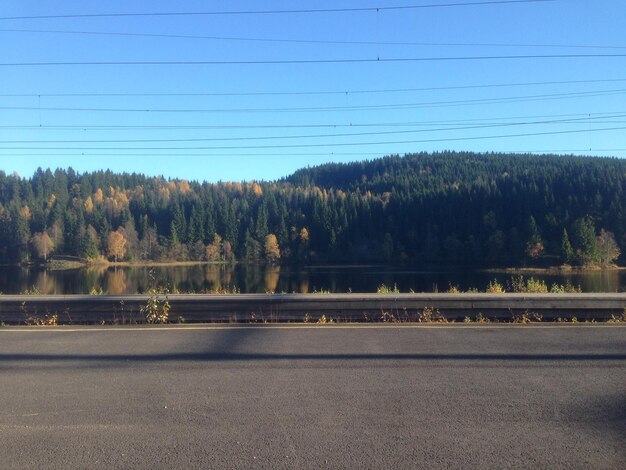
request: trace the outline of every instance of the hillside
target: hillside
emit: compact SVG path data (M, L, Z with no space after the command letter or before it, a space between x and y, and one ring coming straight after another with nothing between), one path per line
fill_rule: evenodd
M78 174L72 170L38 170L30 179L0 173L0 262L21 262L47 259L53 253L94 259L103 256L111 260L180 260L302 262L319 261L347 262L396 261L457 265L512 266L559 264L609 264L625 249L626 161L620 159L546 155L542 156L445 152L433 154L422 153L347 164L329 164L300 170L280 181L210 184L106 172Z

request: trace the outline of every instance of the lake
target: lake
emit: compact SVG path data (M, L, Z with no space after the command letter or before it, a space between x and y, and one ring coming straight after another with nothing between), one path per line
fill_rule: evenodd
M167 286L170 291L184 293L226 292L257 293L275 292L302 293L325 291L336 293L355 292L374 293L381 284L392 287L396 284L401 292L444 292L454 285L463 290L474 288L484 291L489 282L495 279L506 287L514 275L507 273L497 273L466 269L435 270L403 266L306 266L301 268L236 264L232 266L220 265L169 266L147 267L96 267L62 270L46 270L9 266L0 267L0 292L4 294L17 294L27 292L46 294L88 294L95 291L111 294L124 294L145 293L152 285ZM533 277L544 280L549 285L570 283L581 288L583 292L626 292L626 271L596 271L596 272L557 274L532 274Z

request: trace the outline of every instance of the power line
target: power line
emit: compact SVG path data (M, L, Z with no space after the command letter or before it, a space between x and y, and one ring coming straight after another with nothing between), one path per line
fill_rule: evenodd
M37 144L62 143L66 144L109 143L148 143L183 142L239 141L278 140L297 139L349 137L356 137L382 135L393 135L432 132L438 132L481 129L529 125L574 123L581 122L585 124L591 123L591 118L580 118L576 119L555 120L543 121L533 121L465 126L429 129L418 129L395 131L362 132L356 133L300 135L248 137L191 138L169 139L130 139L100 140L22 140L0 141L0 144ZM626 117L625 113L615 117Z
M211 65L268 65L343 64L372 63L415 62L473 61L488 60L514 60L547 59L614 58L625 58L626 54L549 54L515 55L471 56L444 56L438 57L370 58L326 59L299 59L277 60L246 60L224 61L219 60L209 61L90 61L80 62L76 61L54 62L8 62L0 63L1 67L58 66L160 66L173 65L188 66Z
M44 157L73 156L82 156L133 157L140 157L144 156L149 157L169 157L173 156L180 157L215 156L225 156L224 153L217 154L197 153L173 153L169 152L165 154L156 155L152 153L92 153L88 152L70 153L65 152L61 154L59 153L54 154L46 153L23 153L7 155L0 155L0 158L7 157L35 156ZM242 157L257 156L278 157L309 156L379 156L384 154L384 152L316 152L303 152L293 153L246 153L232 154L230 153L226 156L233 157Z
M12 106L0 106L0 110L49 111L96 112L159 113L265 113L274 112L278 113L301 112L314 112L351 111L355 110L364 111L390 110L435 107L458 106L489 104L496 104L516 102L553 100L586 97L607 96L626 93L626 88L600 91L543 94L537 95L527 95L508 97L465 100L438 101L394 104L314 107L264 108L174 108L96 108L70 107Z
M504 83L500 84L465 85L438 87L402 88L390 89L339 90L317 91L271 92L218 92L196 93L169 93L165 92L151 93L134 93L130 92L118 93L32 93L28 94L22 93L0 93L0 97L36 97L40 98L57 97L151 97L159 96L176 97L223 96L287 96L310 95L343 95L398 93L404 93L420 91L436 91L514 87L557 85L598 83L621 82L626 82L626 78L618 78L614 79L575 80L557 81L529 82Z
M506 4L541 3L556 1L557 0L490 0L488 1L462 2L456 2L433 4L422 4L395 6L369 7L343 8L310 9L290 10L259 10L237 11L212 11L190 12L154 12L132 13L108 13L86 14L47 15L27 16L0 17L0 20L21 20L44 19L79 18L124 17L145 17L150 16L154 17L173 16L211 16L234 15L253 15L288 14L333 13L397 11L416 9L423 9L495 5Z
M566 118L582 117L581 122L592 119L597 123L596 119L613 119L621 117L626 112L622 111L612 112L574 113L539 115L511 116L497 116L484 118L445 120L390 122L344 123L285 124L241 125L206 125L200 126L188 125L184 126L174 125L97 125L93 126L85 125L32 125L28 126L10 125L0 126L1 129L52 130L50 131L65 130L75 131L100 130L118 131L123 130L154 130L158 131L169 130L227 130L260 129L291 129L324 128L403 127L408 127L442 125L458 125L470 123L480 123L487 124L493 121L505 121L529 119ZM608 123L615 123L620 121L608 121Z
M92 153L88 152L70 153L65 152L56 154L42 153L25 153L6 155L0 155L0 158L7 158L28 156L33 157L85 156L104 157L151 157L155 158L162 157L229 157L233 158L240 157L283 157L306 156L358 156L362 157L369 156L390 156L384 152L309 152L287 153L246 153L228 154L222 153L210 154L205 152L201 153L175 153L169 152L164 154L144 153ZM557 149L535 150L507 150L497 151L500 153L544 153L585 152L589 153L598 152L619 152L626 151L626 148L586 148L584 149Z
M626 129L623 125L622 127L614 127L579 130L569 130L513 134L479 136L416 140L392 141L364 142L338 143L297 144L281 145L228 146L179 147L83 147L79 148L73 147L6 147L0 148L0 150L104 150L110 151L115 150L139 150L160 151L183 150L231 150L254 149L308 148L325 147L338 147L368 145L381 145L404 144L427 143L448 142L482 140L519 137L531 137L549 135L573 134L622 130Z
M539 44L517 43L444 43L422 42L357 41L353 40L326 40L283 38L269 38L225 36L187 35L177 34L143 33L92 31L49 30L37 29L0 29L0 32L35 33L114 36L127 37L164 38L173 39L190 39L222 41L257 42L300 44L333 45L393 46L432 47L509 47L532 48L594 49L626 49L626 46L595 45L581 44Z

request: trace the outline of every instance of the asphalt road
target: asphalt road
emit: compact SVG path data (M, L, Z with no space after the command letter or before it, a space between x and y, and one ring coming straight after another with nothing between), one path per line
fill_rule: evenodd
M626 468L626 326L532 326L420 327L410 326L217 327L205 326L161 328L0 328L0 468L464 468Z

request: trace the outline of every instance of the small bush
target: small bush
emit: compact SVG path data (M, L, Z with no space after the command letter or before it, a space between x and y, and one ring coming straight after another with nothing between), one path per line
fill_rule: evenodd
M511 283L511 291L518 293L548 293L548 287L545 281L531 277L527 280L522 275L512 278Z
M29 289L24 290L19 294L24 295L33 295L33 296L37 295L41 295L41 293L38 289L37 287L33 286Z
M377 294L387 295L392 294L399 294L400 292L396 284L394 284L393 288L389 287L384 284L381 284L377 289Z
M324 313L319 319L317 323L320 324L328 324L335 323L335 319L334 321L330 316L328 318Z
M169 292L165 290L160 291L152 287L148 292L149 297L146 304L140 308L140 312L144 317L147 323L152 324L161 323L159 324L167 323L169 319L169 313L171 308L169 302Z
M519 314L513 314L511 319L511 323L524 324L535 322L541 322L543 319L542 315L535 313L526 311L526 312Z
M383 311L381 315L381 321L384 322L390 322L395 323L400 321L400 320L397 316L392 313Z
M446 317L442 315L439 311L430 307L424 307L421 313L418 314L417 321L421 323L449 323Z
M483 314L479 312L476 317L476 323L489 323L490 321L488 317L483 316Z
M498 281L494 279L493 281L490 281L487 287L486 292L489 293L495 293L499 294L501 293L505 293L505 289L504 288Z
M606 321L609 323L619 323L626 322L626 308L623 313L620 315L618 315L612 314L610 319Z
M54 326L58 325L58 316L55 312L54 314L48 314L44 316L30 315L26 317L26 324L33 326Z
M582 289L578 286L573 286L569 281L564 285L563 285L556 283L551 286L550 291L552 293L581 293Z
M527 280L526 285L526 291L524 292L531 293L548 293L548 288L546 283L542 280L535 279L532 277Z

